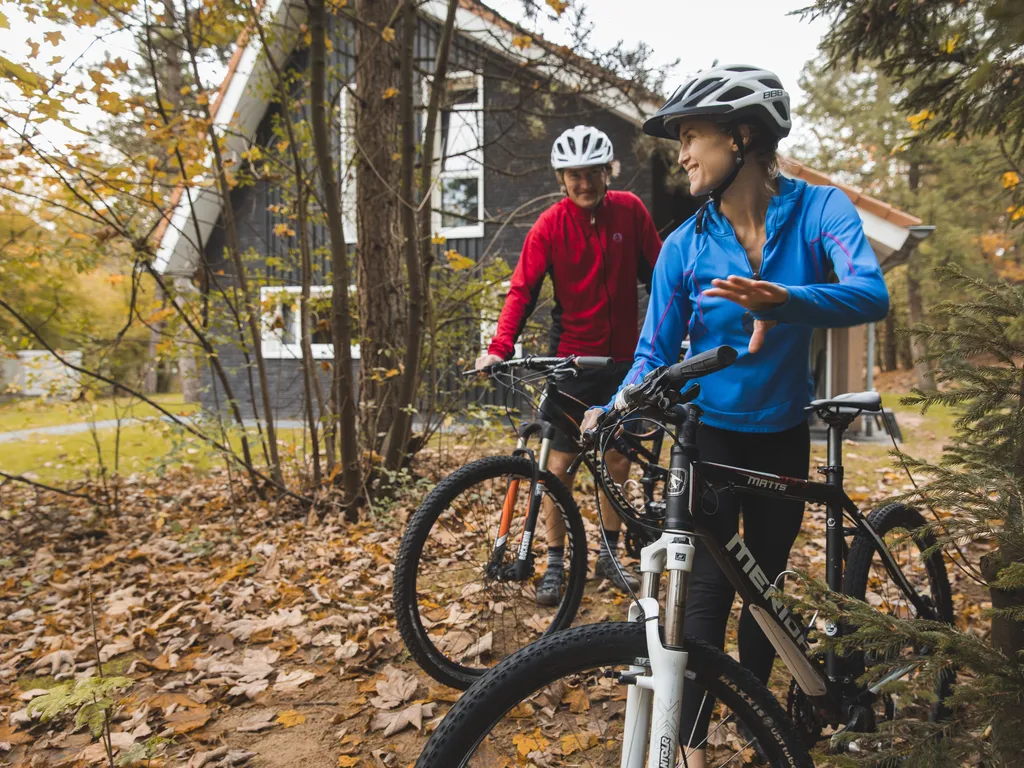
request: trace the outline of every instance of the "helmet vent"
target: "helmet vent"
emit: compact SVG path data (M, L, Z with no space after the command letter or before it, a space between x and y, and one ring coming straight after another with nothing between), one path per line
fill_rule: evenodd
M722 102L731 102L749 95L755 92L753 90L744 86L735 86L717 98L717 101Z
M732 66L727 68L727 71L734 72L743 72L756 71L757 69L756 67L746 66L739 65L741 66Z
M782 89L782 84L778 80L770 78L766 78L758 81L763 85L772 89Z
M690 90L688 98L684 106L689 107L697 106L705 97L719 85L725 81L721 78L713 78L701 81L697 86Z
M775 100L772 104L783 120L788 120L789 116L788 111L784 103L780 100Z

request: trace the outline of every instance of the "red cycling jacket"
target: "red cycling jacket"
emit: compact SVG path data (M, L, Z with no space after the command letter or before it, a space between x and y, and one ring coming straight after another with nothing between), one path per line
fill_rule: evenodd
M514 353L514 346L536 304L544 278L551 274L555 300L550 337L550 355L609 355L618 361L632 360L638 339L638 281L649 287L662 242L643 202L631 192L608 191L597 211L583 211L567 197L543 212L527 235L494 336L487 352L508 359Z

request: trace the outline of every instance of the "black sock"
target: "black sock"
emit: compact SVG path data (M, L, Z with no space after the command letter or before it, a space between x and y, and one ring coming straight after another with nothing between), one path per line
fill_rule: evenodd
M610 530L605 528L601 539L600 548L600 556L617 557L617 548L620 534L620 530Z
M552 547L548 547L548 570L553 569L562 570L564 566L564 557L565 547L564 546Z

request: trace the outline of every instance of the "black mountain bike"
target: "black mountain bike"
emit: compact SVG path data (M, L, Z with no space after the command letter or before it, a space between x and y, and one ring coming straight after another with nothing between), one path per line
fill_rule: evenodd
M583 517L569 489L547 470L554 425L579 438L579 426L565 411L568 395L559 390L559 383L583 370L611 366L611 357L528 357L496 363L485 372L506 387L507 396L542 394L535 406L542 406L549 421L529 421L517 427L518 445L512 455L486 457L463 466L438 485L409 519L395 566L394 605L398 628L413 658L434 680L464 690L491 665L543 635L570 626L578 611L587 576L587 548ZM664 516L663 488L668 469L657 464L662 450L662 431L638 423L607 444L628 457L642 472L616 491L617 504L628 504L634 516L658 523ZM560 527L565 530L564 589L559 605L547 607L536 604L536 585L547 566L548 530L553 527L559 540ZM625 533L627 552L639 553L639 548L652 539L651 528L628 523ZM596 479L601 472L599 455L581 452L580 460ZM528 445L538 437L541 444L536 452Z
M935 541L917 531L925 522L916 510L898 503L886 504L865 517L843 490L842 434L859 414L880 411L879 394L868 392L815 401L808 407L828 425L828 456L821 483L702 461L695 442L701 411L692 401L700 389L695 384L680 392L689 380L726 367L735 359L735 351L725 346L649 374L641 385L623 390L623 410L611 412L597 431L594 452L597 456L621 428L637 418L661 422L672 440L665 513L656 540L642 549L642 593L629 612L631 621L577 627L548 636L505 659L475 683L446 716L429 741L417 765L427 767L514 765L521 757L545 765L655 767L683 765L693 750L705 750L706 765L743 764L810 766L807 748L827 733L854 732L855 746L863 752L884 746L878 723L898 717L938 718L953 675L935 681L934 701L927 703L901 699L899 682L917 674L913 658L929 649L911 647L883 660L861 653L815 653L808 635L816 626L801 619L780 599L781 585L769 582L739 535L719 541L710 527L704 501L725 488L740 494L780 496L826 506L826 576L829 588L866 601L889 614L952 622L953 612L949 585L941 553L923 554ZM793 676L786 712L768 690L727 655L684 635L687 582L698 536L707 540L709 550L746 603ZM712 714L707 735L680 733L679 709L684 686L696 686L702 694L701 710ZM886 663L871 685L860 682L861 672L882 660ZM599 482L613 499L622 495L604 472ZM663 611L658 599L662 572L669 571ZM824 634L839 635L846 628L827 623Z

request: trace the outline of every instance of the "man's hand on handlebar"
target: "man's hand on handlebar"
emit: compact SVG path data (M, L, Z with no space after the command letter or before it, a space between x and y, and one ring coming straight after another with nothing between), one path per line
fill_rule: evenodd
M580 425L580 430L581 434L585 434L589 431L597 428L599 421L605 414L605 409L598 407L587 410Z
M485 353L477 358L474 366L476 370L481 371L496 363L502 362L502 358L500 356L488 353Z

